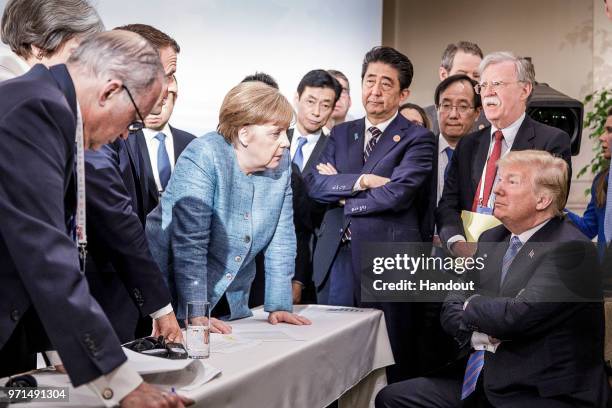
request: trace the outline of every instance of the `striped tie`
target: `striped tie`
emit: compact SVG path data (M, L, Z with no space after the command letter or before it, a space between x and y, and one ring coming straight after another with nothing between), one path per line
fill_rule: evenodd
M461 399L462 400L466 399L475 389L479 375L484 365L484 350L475 350L470 356L467 364L462 388Z
M501 288L508 272L508 270L512 262L519 251L523 244L517 236L513 236L511 239L510 244L503 258L502 264L500 284L500 288Z
M378 128L374 126L368 128L368 132L372 135L365 148L363 156L364 162L365 163L369 157L379 140L383 132ZM351 231L348 225L344 232L342 238L343 243L351 240Z

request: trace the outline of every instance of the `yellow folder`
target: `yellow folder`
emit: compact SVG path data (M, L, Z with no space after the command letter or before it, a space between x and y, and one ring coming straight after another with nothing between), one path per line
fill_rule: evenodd
M467 242L477 242L480 235L485 231L501 224L501 223L497 218L492 215L484 214L463 210L461 213L461 217L466 235Z

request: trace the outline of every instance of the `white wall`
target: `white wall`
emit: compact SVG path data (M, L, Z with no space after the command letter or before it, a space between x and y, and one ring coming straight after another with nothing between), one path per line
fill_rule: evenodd
M299 80L310 69L339 69L347 75L351 84L354 106L349 114L356 116L362 115L363 111L360 101L360 68L363 55L373 46L381 44L382 20L382 0L179 0L172 2L157 0L93 0L107 28L132 23L150 24L175 38L181 47L178 64L179 99L171 122L176 126L200 135L216 127L219 107L225 94L245 76L259 70L272 75L279 83L282 92L292 101ZM4 8L5 0L0 0L0 8Z

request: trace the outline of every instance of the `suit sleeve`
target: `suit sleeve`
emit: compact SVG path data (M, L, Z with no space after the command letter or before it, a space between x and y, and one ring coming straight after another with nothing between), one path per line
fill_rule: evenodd
M345 174L339 173L335 175L321 175L314 167L312 171L305 176L306 187L310 197L317 201L325 203L335 203L342 199L345 199L353 195L353 187L361 174ZM328 141L317 163L330 163L338 170L336 159L336 147L338 143L338 139L341 135L333 128Z
M171 179L173 195L172 220L169 227L170 233L171 251L173 262L174 281L177 292L178 316L186 316L186 304L190 301L207 301L207 259L214 203L215 180L214 171L214 157L202 158L194 150L186 149L181 155ZM162 200L162 206L167 203Z
M268 312L279 311L292 311L292 300L291 281L294 275L296 251L296 239L293 221L293 203L291 183L290 177L287 177L287 183L283 202L281 212L275 232L265 251L265 295L264 310ZM289 155L284 156L289 160Z
M461 218L460 190L459 167L458 159L461 157L464 146L463 138L458 144L450 162L447 178L444 184L443 192L441 198L435 211L435 215L438 233L442 242L446 245L448 239L456 235L465 235Z
M568 316L587 302L601 300L601 277L595 249L591 243L576 242L563 243L549 251L523 290L515 297L502 297L476 296L471 299L463 314L465 326L503 340L511 340L540 335L566 320Z
M111 371L126 360L113 329L97 302L91 297L86 279L80 270L76 246L66 232L64 201L68 168L75 136L75 118L67 107L51 101L29 100L6 115L0 125L0 133L3 143L0 153L0 215L0 234L22 283L53 345L58 351L74 386L89 382Z
M431 133L425 135L413 135L413 140L410 145L406 147L406 151L399 165L395 167L388 183L384 186L363 191L351 198L347 198L345 205L345 215L357 216L373 214L390 210L399 210L410 207L422 189L423 184L428 177L432 170L432 166L435 143Z
M105 145L98 151L86 151L86 192L88 233L99 248L106 259L110 261L144 317L149 315L170 303L170 295L159 268L152 258L146 239L143 227L131 204L131 200L119 171L117 153L111 146Z

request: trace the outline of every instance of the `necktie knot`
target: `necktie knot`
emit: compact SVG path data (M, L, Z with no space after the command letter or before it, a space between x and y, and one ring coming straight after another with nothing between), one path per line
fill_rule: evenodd
M298 138L298 149L301 149L308 141L306 137L300 136Z
M155 139L157 139L160 143L165 141L166 135L162 132L160 132L155 135Z
M454 151L454 149L449 146L447 148L446 146L445 152L447 156L449 162L451 161Z
M499 141L503 140L504 136L501 130L497 130L494 132L494 136L495 142L501 142Z
M299 136L298 138L298 142L296 150L293 159L293 163L301 170L299 171L303 170L304 162L303 146L308 142L307 138L303 136Z
M371 126L373 127L368 128L368 130L372 136L374 138L378 138L383 133L380 129L375 126Z

